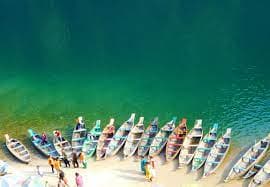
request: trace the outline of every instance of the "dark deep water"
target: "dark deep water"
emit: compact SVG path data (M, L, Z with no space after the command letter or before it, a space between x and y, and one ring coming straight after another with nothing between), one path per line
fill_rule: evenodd
M233 128L234 142L239 145L246 145L246 140L253 142L255 138L264 137L270 130L270 62L270 42L269 1L261 2L232 0L211 2L184 1L174 0L169 1L153 0L147 1L139 0L132 2L122 0L118 1L37 1L31 0L23 1L1 0L0 5L0 132L2 141L4 132L25 140L27 128L51 131L56 125L67 132L73 127L65 124L71 124L76 116L81 115L85 116L89 126L97 119L101 119L104 126L112 116L119 125L133 112L144 116L147 123L155 116L159 116L162 125L173 116L186 117L191 128L196 118L202 118L205 130L208 130L215 121L220 124L221 134L228 126Z

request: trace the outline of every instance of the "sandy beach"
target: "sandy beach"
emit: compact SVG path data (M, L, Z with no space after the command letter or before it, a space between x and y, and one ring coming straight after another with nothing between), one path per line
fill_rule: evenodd
M157 178L151 183L145 180L144 176L140 171L140 162L133 157L124 160L122 157L118 156L101 161L96 161L93 159L88 160L88 168L86 169L81 168L77 169L72 168L65 168L63 165L63 170L65 173L71 187L75 187L74 174L75 172L79 172L83 176L86 187L127 187L205 187L203 186L212 187L216 186L221 187L226 187L247 186L249 181L239 180L231 181L227 183L223 183L223 178L228 173L229 165L234 158L233 154L231 153L224 162L221 168L219 168L215 174L206 178L201 178L202 170L191 174L189 167L180 169L177 168L178 161L177 159L169 163L164 163L165 159L163 154L156 158L157 164ZM33 155L33 161L27 165L14 161L8 161L10 165L10 173L19 173L30 176L31 175L36 175L36 165L40 165L41 168L45 175L44 174L43 180L48 182L48 187L53 187L57 186L57 175L51 173L51 170L47 163L47 159L39 157L38 155Z

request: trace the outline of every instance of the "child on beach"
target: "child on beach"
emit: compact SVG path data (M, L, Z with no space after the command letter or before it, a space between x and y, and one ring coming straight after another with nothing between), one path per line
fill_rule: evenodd
M61 152L62 154L62 159L65 164L66 167L70 167L70 160L69 162L68 158L67 154L66 154L64 149L63 148Z

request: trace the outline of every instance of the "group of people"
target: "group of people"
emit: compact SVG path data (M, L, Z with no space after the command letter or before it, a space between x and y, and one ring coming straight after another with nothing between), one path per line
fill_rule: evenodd
M54 173L54 168L58 173L60 169L61 171L61 161L63 161L65 165L65 167L70 167L70 161L72 161L72 164L74 168L79 168L79 163L81 164L83 168L86 168L86 164L85 155L83 152L80 152L78 155L76 152L72 152L71 159L69 159L69 158L63 149L62 150L62 155L61 159L58 157L54 158L51 156L48 157L48 163L50 166L52 170L52 173Z
M58 176L58 187L68 187L69 185L61 166L61 160L58 158L54 158L51 156L49 156L48 159L48 163L51 168L52 173L55 173L55 169ZM73 152L72 155L72 161L71 159L74 168L78 168L80 165L78 164L81 163L83 167L85 167L84 163L85 161L84 154L82 151L78 156L76 152ZM76 172L75 175L75 181L77 185L77 187L83 187L83 179L81 175L78 175L80 174ZM70 167L70 161L64 151L62 149L62 154L63 158L62 159L64 162L66 167ZM38 175L43 176L43 172L40 171L40 167L38 165L37 168ZM79 159L79 162L78 161Z
M83 166L81 167L85 168L87 167L86 163L85 156L84 152L80 152L78 155L76 152L73 152L72 155L72 163L74 168L78 168L79 167L79 163ZM79 162L78 161L79 159Z
M61 160L58 158L52 158L50 155L48 159L48 163L52 169L52 173L54 173L54 168L57 172L58 178L58 187L67 187L69 186L68 181L61 167L61 161L63 161L65 165L66 169L68 166L70 169L71 165L70 163L71 161L74 168L79 168L81 163L83 168L86 168L87 164L86 165L85 155L82 151L78 154L73 150L71 154L72 155L67 155L64 149L62 149L61 152ZM83 187L83 179L81 175L77 172L75 174L75 180L77 187ZM76 130L78 130L82 128L86 128L82 117L78 117L76 121L77 122L76 126ZM61 132L58 129L54 131L54 135L57 141L65 141L65 140L62 136Z
M144 174L146 179L151 182L156 176L156 163L155 159L151 156L147 157L149 158L143 157L141 157L141 170Z

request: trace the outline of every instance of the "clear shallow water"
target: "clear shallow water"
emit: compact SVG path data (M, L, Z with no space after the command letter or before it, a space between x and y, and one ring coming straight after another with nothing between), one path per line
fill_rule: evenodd
M194 4L188 1L173 1L169 2L157 1L137 1L132 4L125 1L113 2L104 1L80 2L66 1L64 5L54 1L44 2L27 1L27 3L19 2L1 1L0 6L0 110L0 139L3 140L3 134L8 133L26 141L26 130L30 127L40 131L51 131L57 126L69 135L71 131L74 118L79 115L85 116L90 128L96 119L101 119L103 125L107 124L110 117L114 117L118 125L129 117L130 113L135 112L137 116L144 115L147 123L155 116L159 116L162 125L174 116L188 118L188 126L192 128L195 118L202 118L206 132L216 122L220 124L220 133L232 126L235 145L242 146L266 135L270 130L270 79L269 70L270 30L269 17L266 5L233 1Z

